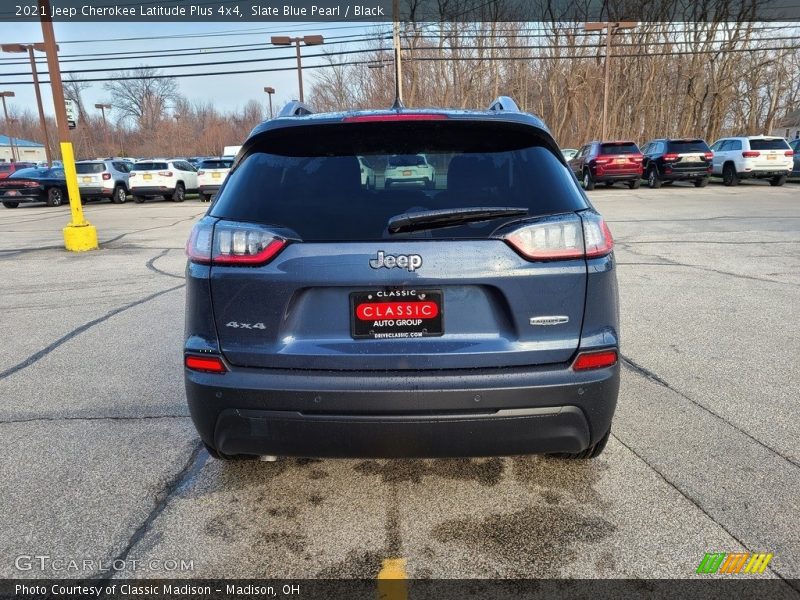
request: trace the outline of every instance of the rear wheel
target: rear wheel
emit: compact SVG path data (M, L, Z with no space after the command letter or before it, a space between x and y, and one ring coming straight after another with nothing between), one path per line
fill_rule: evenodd
M133 198L134 202L137 203L144 203L146 198L143 196L138 195L134 195Z
M648 176L647 176L649 188L653 189L657 189L661 187L662 181L659 176L657 170L655 166L651 166L648 170Z
M176 202L183 202L185 199L185 189L183 184L177 183L173 194L168 198Z
M123 186L119 185L114 188L111 200L114 203L121 204L126 202L127 198L127 192Z
M3 202L3 206L6 208L11 209L16 208L19 206L19 202Z
M582 452L576 453L554 453L549 455L558 458L572 460L579 460L595 458L601 454L606 446L610 435L610 428L609 431L597 442Z
M637 179L629 181L627 186L631 189L637 189L640 187L641 181L638 177Z
M595 183L588 169L585 169L583 173L583 178L582 180L584 189L590 191L595 188Z
M699 179L694 180L694 186L699 188L707 186L709 182L709 178L708 177L704 177Z
M739 181L734 164L732 163L726 163L723 168L722 176L724 185L729 186L734 186L738 185Z
M781 176L776 176L771 179L770 180L770 185L773 186L780 186L784 185L787 179L787 175L779 175Z
M64 199L63 192L58 188L54 187L47 190L47 205L52 207L59 206L63 203Z

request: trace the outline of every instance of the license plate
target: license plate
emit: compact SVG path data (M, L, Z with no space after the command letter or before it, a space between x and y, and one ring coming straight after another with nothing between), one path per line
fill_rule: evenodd
M151 180L152 179L152 175L150 174L143 174L143 179L147 180Z
M774 155L767 155L767 159L770 160L776 160L777 157Z
M419 289L389 289L365 292L354 292L350 294L351 320L351 336L356 339L403 339L439 336L443 335L443 294L441 290Z
M410 176L412 175L412 171L410 170L404 170L402 173L403 176Z
M215 172L213 174L212 172L212 177L216 179L220 178L222 174Z
M628 162L628 159L626 158L618 158L613 161L617 164L623 164Z

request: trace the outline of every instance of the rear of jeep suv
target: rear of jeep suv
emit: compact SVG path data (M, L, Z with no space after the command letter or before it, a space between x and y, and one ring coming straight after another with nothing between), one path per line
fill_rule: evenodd
M514 110L420 112L405 110L278 117L252 131L209 213L196 224L188 243L185 361L185 382L190 411L200 436L213 456L416 457L512 455L546 452L582 459L600 454L608 438L619 386L617 289L611 233L573 178L548 130L537 118ZM382 186L380 178L394 155L421 155L437 167L437 178L432 188ZM361 184L359 157L367 157L380 179L376 188Z

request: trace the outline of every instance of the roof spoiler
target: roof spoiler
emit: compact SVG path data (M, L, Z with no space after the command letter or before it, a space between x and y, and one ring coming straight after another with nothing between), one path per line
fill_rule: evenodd
M304 115L314 114L314 110L309 106L297 100L292 100L284 106L278 114L279 117L306 116Z
M521 112L515 101L510 96L499 96L489 106L488 110L498 112Z

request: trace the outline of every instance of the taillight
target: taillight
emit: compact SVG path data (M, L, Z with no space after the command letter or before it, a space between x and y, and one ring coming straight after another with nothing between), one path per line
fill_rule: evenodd
M514 230L502 236L506 242L526 259L535 261L562 260L589 257L599 257L610 253L613 249L613 240L611 234L602 217L596 213L586 212L581 215L562 215L543 218Z
M110 180L111 178L111 174L106 172L102 174L102 179L105 180Z
M572 370L579 371L603 368L615 365L618 359L618 355L616 350L600 350L602 351L583 352L578 355L572 365Z
M741 155L745 158L753 158L758 157L760 156L760 152L756 151L743 151Z
M642 162L644 158L642 154L634 154L629 156L629 161L634 162Z
M187 245L186 252L192 262L203 264L240 266L258 266L268 263L288 244L288 240L277 235L269 229L253 224L229 222L219 222L215 225L201 221L194 226Z
M219 374L223 374L227 372L227 368L224 363L219 357L199 355L185 355L185 367L191 370Z
M713 152L705 152L704 156L706 160L711 161L709 160L713 160L713 156L714 156Z
M174 174L170 171L159 171L158 174L159 176L168 177L172 177L173 175Z
M663 159L666 161L673 161L678 160L679 156L677 153L667 153L663 155Z
M785 156L790 157L794 155L794 154L793 150L786 150L784 153Z
M351 116L343 118L341 122L374 122L397 121L424 121L447 120L448 116L444 114L428 113L389 113L387 114L381 114L359 115Z
M590 163L593 163L603 165L608 163L613 159L610 157L597 157L590 160Z

